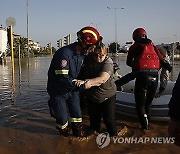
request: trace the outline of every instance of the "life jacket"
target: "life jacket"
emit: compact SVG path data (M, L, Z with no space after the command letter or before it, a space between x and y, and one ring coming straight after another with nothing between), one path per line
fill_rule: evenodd
M138 43L137 46L138 53L136 53L140 55L136 57L138 58L135 58L134 68L139 69L160 69L160 61L158 56L156 52L152 43L145 44L141 43Z

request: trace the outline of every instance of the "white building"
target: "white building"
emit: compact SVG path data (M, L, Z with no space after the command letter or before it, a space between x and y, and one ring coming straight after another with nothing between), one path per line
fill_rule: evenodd
M1 25L0 28L0 56L1 58L3 53L6 53L7 49L8 51L7 40L7 31L4 27L3 29ZM40 49L41 47L39 42L29 39L29 49L31 50L35 50L40 51ZM13 37L15 38L17 38L24 37L18 34L13 33Z
M40 51L40 49L41 47L39 42L29 39L29 42L30 50L35 50Z
M4 52L5 53L6 53L7 47L7 33L6 29L2 28L2 25L0 28L0 58Z

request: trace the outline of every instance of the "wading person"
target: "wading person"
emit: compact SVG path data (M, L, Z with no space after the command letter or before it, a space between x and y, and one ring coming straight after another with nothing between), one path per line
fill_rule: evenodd
M99 132L101 127L101 117L103 117L103 120L105 124L107 131L110 135L110 136L114 136L117 135L117 130L115 118L115 110L116 90L116 86L113 79L113 72L114 74L113 66L113 62L111 58L107 56L107 50L104 44L100 44L93 50L95 51L91 53L85 58L84 62L84 66L83 66L80 74L80 78L84 80L75 80L75 85L78 87L83 85L86 90L87 88L87 98L88 108L90 120L90 128L94 131Z
M72 80L77 78L84 60L84 52L93 49L98 42L101 38L99 32L95 28L91 27L85 27L78 31L77 34L78 41L66 46L61 48L55 52L48 71L48 76L47 91L50 97L48 103L50 111L51 116L55 118L57 124L56 128L58 129L60 134L65 136L70 134L70 125L71 125L72 129L73 136L79 136L79 137L83 136L82 119L81 111L80 106L79 92L72 82ZM70 124L68 122L69 120L70 115Z
M172 68L172 66L170 64L169 57L167 53L167 50L165 48L161 47L156 48L154 45L154 48L157 54L157 52L159 52L163 55L163 59L161 60L160 61L161 66L160 77L160 85L159 90L155 95L155 97L160 97L165 89L167 85L167 83L169 79L169 73L171 72ZM131 70L133 71L123 76L119 77L120 78L116 80L115 83L117 87L121 92L122 88L121 85L122 87L125 83L126 84L132 80L134 80L135 79L137 74L139 74L137 73L142 71L140 70L134 69L136 70Z
M142 28L137 28L133 33L133 37L134 43L130 48L127 56L127 60L126 62L128 66L132 67L133 72L139 72L136 74L135 89L135 98L137 115L139 119L141 126L142 130L148 130L149 128L149 123L151 115L151 104L155 95L158 84L158 72L160 68L160 62L163 58L163 57L159 51L155 51L154 45L153 44L151 40L147 38L147 34L145 30Z

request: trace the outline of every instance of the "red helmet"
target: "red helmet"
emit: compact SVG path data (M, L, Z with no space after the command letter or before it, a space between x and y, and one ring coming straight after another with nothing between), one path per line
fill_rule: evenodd
M84 42L88 45L93 45L99 42L101 38L101 37L98 31L96 31L98 30L92 27L88 26L81 29L81 30L77 32L77 36L79 41Z
M146 38L147 36L147 35L146 31L142 28L138 28L135 30L134 31L132 36L134 41L135 41L137 37L144 35Z

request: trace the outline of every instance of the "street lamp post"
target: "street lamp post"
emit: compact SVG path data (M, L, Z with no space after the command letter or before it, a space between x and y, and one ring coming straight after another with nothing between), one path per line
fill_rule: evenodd
M115 11L115 39L116 49L116 53L117 51L117 12L116 14L117 10L118 9L123 9L125 8L115 8L107 7L107 9L114 9Z
M28 0L26 1L27 15L27 45L28 59L28 68L29 66L29 23L28 10Z
M173 35L175 36L175 44L177 41L177 35Z

